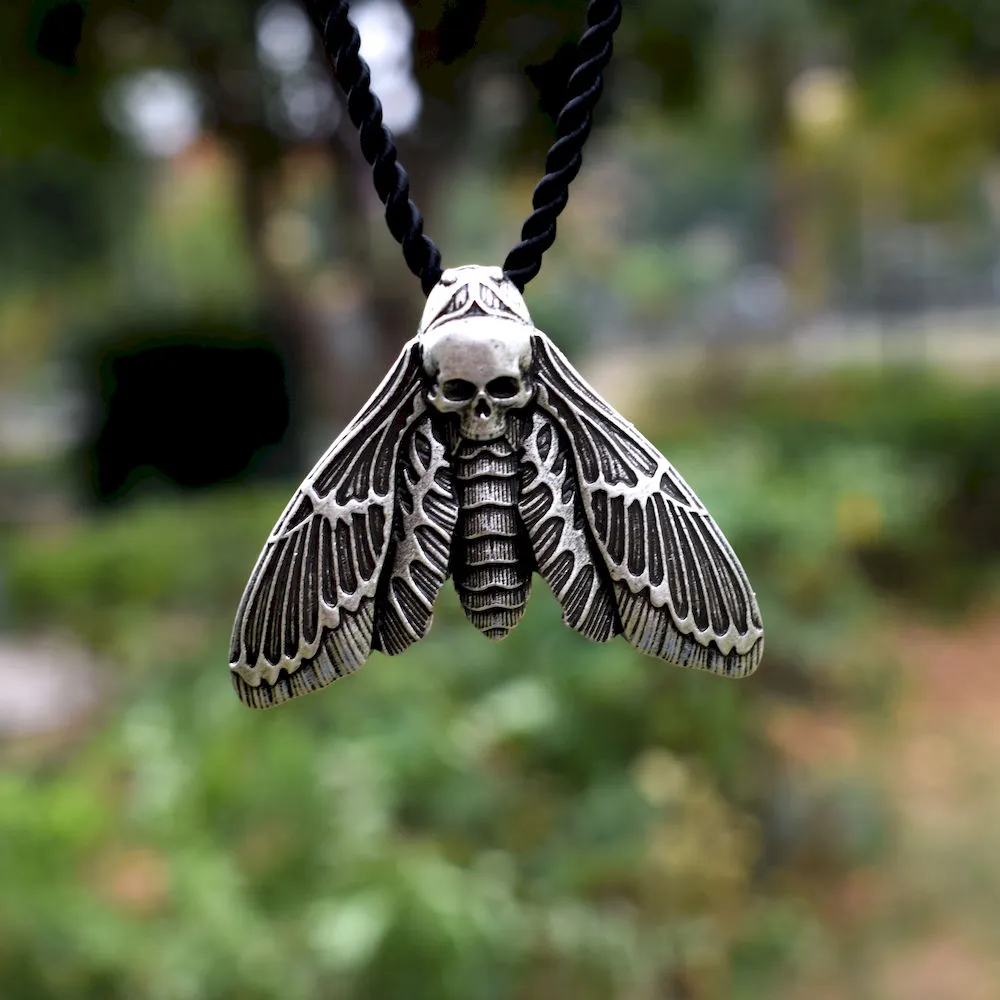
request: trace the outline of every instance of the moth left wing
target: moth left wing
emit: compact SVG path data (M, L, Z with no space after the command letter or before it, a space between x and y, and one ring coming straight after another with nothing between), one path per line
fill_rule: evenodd
M644 652L680 664L730 676L743 676L755 671L763 651L763 628L756 598L745 573L727 540L697 496L655 447L584 381L546 335L536 332L532 342L537 405L552 417L566 436L587 523L613 584L620 626L629 642Z
M397 362L357 417L345 428L300 486L272 531L254 569L237 612L230 650L230 672L239 697L251 707L266 708L326 685L362 665L371 652L378 613L379 586L384 566L395 572L397 557L388 558L395 515L400 451L405 447L409 465L432 456L429 440L416 444L415 424L425 415L420 349L415 340L405 346ZM422 579L429 586L443 582L440 566ZM398 601L391 595L384 615L388 628Z

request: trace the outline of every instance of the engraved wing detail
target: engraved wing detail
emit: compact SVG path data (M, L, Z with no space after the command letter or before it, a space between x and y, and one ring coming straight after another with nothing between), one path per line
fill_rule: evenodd
M522 454L519 511L539 574L549 585L563 608L563 621L570 627L596 642L605 642L621 632L613 589L605 567L587 525L575 467L568 447L553 418L546 412L536 409L531 416L531 425L522 443Z
M649 655L733 677L754 672L763 652L763 629L755 595L731 547L701 502L664 457L584 381L550 340L532 326L520 293L498 268L469 267L448 271L430 295L419 330L361 412L336 439L289 502L260 554L237 612L230 650L231 678L240 697L249 707L266 708L320 688L363 665L373 650L398 654L428 633L437 596L452 570L467 617L489 638L500 639L520 620L535 569L548 582L562 607L565 624L599 643L623 633L632 645Z
M427 632L433 600L447 576L448 552L458 508L441 444L432 433L423 395L420 349L415 340L405 346L397 362L360 413L333 443L289 502L260 555L237 612L230 650L230 670L238 695L250 707L267 708L326 685L361 666L374 648L394 654Z
M584 551L579 527L570 528L570 509L576 526L582 521L573 495L578 491L590 538L613 590L616 612L615 632L623 632L630 643L649 655L730 676L744 676L755 671L763 651L763 628L756 598L745 573L726 539L699 499L667 460L626 420L586 384L548 337L537 332L532 339L537 406L558 425L550 428L536 419L524 451L528 466L549 469L546 486L554 500L534 486L539 515L529 500L523 514L539 565L563 605L569 625L571 613L583 622L598 599L597 567L589 594L584 591ZM566 563L570 552L581 584L575 589L559 576L559 565ZM576 478L575 487L566 472L557 470L559 451L568 445ZM550 429L553 441L541 466L537 462ZM553 489L553 476L562 478L560 494Z
M449 559L459 511L453 472L447 458L446 444L436 433L429 414L425 414L415 425L399 458L396 492L396 508L389 555L386 560L386 570L377 595L373 648L391 655L400 653L428 633L431 623L434 603L449 574Z

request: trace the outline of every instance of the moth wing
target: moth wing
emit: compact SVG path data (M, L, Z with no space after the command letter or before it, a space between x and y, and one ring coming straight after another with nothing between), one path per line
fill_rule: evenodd
M439 436L429 412L417 420L400 451L397 467L395 512L389 550L376 598L373 648L390 655L398 654L428 633L431 623L434 603L449 574L451 547L458 519L459 505L446 442Z
M763 651L763 627L754 591L730 545L700 500L662 454L635 428L589 386L544 333L532 339L538 406L553 418L569 444L587 525L612 582L620 627L629 642L641 651L679 664L730 676L746 676L756 669Z
M324 686L364 664L372 649L387 645L384 639L375 639L380 600L379 585L385 565L394 566L392 527L398 523L396 506L398 457L404 448L430 457L431 447L416 444L416 426L425 415L420 350L415 340L405 346L397 362L359 414L337 438L299 487L272 531L254 569L238 609L230 649L231 676L239 697L250 707L267 708Z
M521 488L519 498L519 512L539 574L549 585L562 607L564 623L595 641L606 642L622 631L618 616L615 592L586 520L576 469L565 439L553 417L542 409L535 408L521 440Z

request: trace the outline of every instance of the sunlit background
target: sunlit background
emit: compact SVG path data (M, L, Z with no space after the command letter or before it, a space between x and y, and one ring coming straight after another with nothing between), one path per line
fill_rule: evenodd
M534 320L677 465L728 533L756 585L768 633L764 663L752 680L732 682L647 660L620 640L597 647L563 627L548 589L538 581L523 624L501 645L490 644L465 622L449 587L427 640L324 691L262 715L237 702L226 665L231 619L252 563L288 495L415 330L423 300L386 228L352 127L301 8L290 0L25 0L0 9L0 990L3 1000L978 1000L1000 998L1000 1L984 0L629 0L587 155L553 248L526 295ZM499 263L520 234L584 23L585 0L358 0L353 15L417 202L448 263Z

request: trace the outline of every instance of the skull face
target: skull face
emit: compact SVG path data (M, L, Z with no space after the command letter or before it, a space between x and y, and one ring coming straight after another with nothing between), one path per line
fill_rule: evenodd
M492 440L506 435L508 411L526 406L534 394L527 375L531 360L531 336L534 328L520 292L498 267L468 266L446 270L428 298L418 336L423 352L424 369L435 380L427 399L439 412L459 414L462 436L475 440Z
M524 324L483 317L449 322L427 336L423 344L424 369L436 379L428 396L430 403L442 413L459 414L462 436L475 440L490 440L506 435L508 411L526 406L534 394L526 376L531 360L531 327Z

